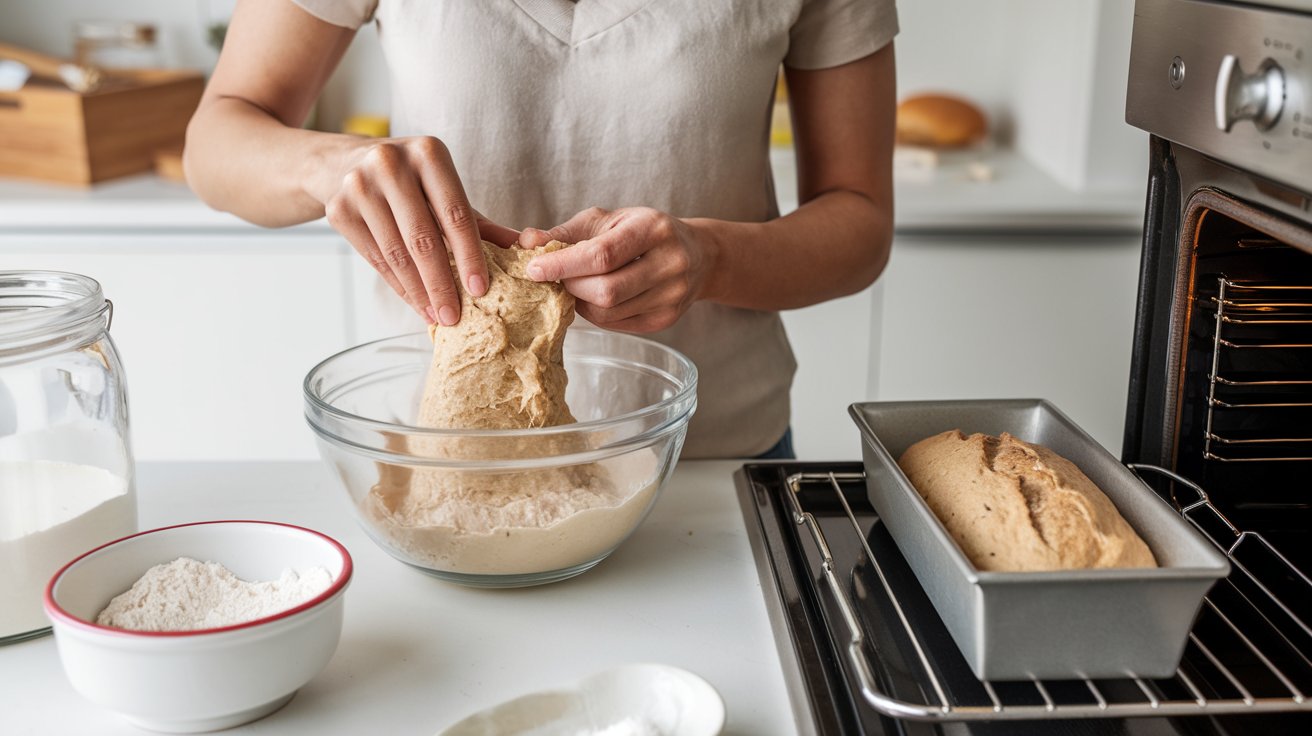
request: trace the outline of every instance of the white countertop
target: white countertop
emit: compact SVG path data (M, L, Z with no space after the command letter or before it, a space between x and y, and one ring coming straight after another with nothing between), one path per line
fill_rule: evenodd
M940 153L938 166L930 172L895 170L895 230L900 234L947 231L987 231L1138 232L1142 227L1145 209L1146 183L1129 189L1075 190L1063 185L1013 149L952 152ZM967 172L972 164L983 165L991 172L992 180L974 181Z
M939 153L937 166L925 170L894 167L894 225L897 235L948 232L966 234L989 232L1136 232L1142 227L1146 190L1142 185L1127 189L1077 191L1063 185L1013 149L1000 148ZM786 213L797 207L796 164L791 148L773 148L770 155L781 212ZM967 172L972 164L984 164L994 177L988 181L974 181Z
M257 231L262 229L233 215L213 210L198 199L185 184L162 179L151 173L120 178L87 187L68 186L29 180L0 177L0 232L31 230L45 232L52 231L159 230L182 229ZM298 232L331 232L331 227L323 219L287 229Z
M321 463L144 463L139 466L138 495L142 529L201 519L250 518L291 522L325 532L347 545L355 560L341 643L329 666L280 711L260 721L223 733L306 734L431 734L471 712L530 691L562 684L624 662L658 662L686 668L706 678L725 697L728 719L725 734L764 736L796 732L781 668L731 476L740 461L681 462L647 520L624 545L598 567L570 581L539 587L496 591L469 589L438 581L393 560L370 541L351 518L345 494ZM52 637L0 648L0 731L9 736L146 734L80 698L63 677Z
M930 172L899 172L895 179L895 227L900 234L951 231L1135 231L1142 226L1145 193L1142 187L1113 191L1076 191L1065 187L1013 150L1003 149L942 154L939 166ZM87 189L0 177L0 233L30 231L179 230L255 231L259 228L228 214L214 211L197 199L185 185L141 174L106 182ZM796 170L792 149L776 148L770 152L780 210L786 214L797 207ZM993 171L994 179L986 182L971 181L966 170L972 162L985 162ZM319 220L289 229L294 232L332 232L325 220Z

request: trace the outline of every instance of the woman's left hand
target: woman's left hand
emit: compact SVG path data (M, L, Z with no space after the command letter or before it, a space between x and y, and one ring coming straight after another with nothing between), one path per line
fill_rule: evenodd
M526 227L518 240L523 247L536 248L553 239L576 244L571 248L539 256L530 262L527 274L536 281L559 281L576 297L578 314L601 328L645 334L671 327L694 302L704 297L718 249L712 237L694 221L685 221L654 209L638 207L610 211L595 207L580 212L565 223L546 231Z

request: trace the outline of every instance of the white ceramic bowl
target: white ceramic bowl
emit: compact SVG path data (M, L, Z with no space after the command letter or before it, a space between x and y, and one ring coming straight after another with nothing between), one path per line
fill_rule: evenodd
M574 736L581 733L637 731L643 733L655 731L663 736L718 736L723 728L726 716L723 700L713 686L697 675L681 668L659 664L629 664L602 671L565 687L527 694L467 717L439 732L437 736L498 736L502 734L533 734L537 736Z
M352 574L352 559L344 546L319 532L280 523L252 521L218 521L168 527L129 536L86 553L56 573L46 590L45 609L52 622L60 659L73 688L94 703L117 712L137 726L157 731L185 733L222 729L255 720L280 708L328 663L340 639L344 594ZM181 632L142 632L95 625L94 619L113 597L126 590L150 567L185 556L220 563L244 580L275 580L284 569L326 568L333 577L333 585L311 601L273 616L223 628Z

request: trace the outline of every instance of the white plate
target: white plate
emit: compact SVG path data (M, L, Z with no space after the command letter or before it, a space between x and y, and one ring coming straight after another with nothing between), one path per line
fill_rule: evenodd
M631 664L603 671L563 688L530 693L469 716L439 732L439 736L590 736L595 733L608 736L717 736L725 723L725 708L720 695L707 681L688 671L675 667L657 664Z

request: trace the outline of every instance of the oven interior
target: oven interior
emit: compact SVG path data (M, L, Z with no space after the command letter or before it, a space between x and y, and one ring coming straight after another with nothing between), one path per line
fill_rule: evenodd
M1218 509L1240 529L1262 529L1266 538L1304 570L1312 570L1312 548L1301 540L1312 527L1308 474L1312 469L1312 254L1295 241L1299 231L1264 222L1267 218L1252 207L1210 192L1204 204L1190 208L1185 234L1183 269L1188 291L1177 303L1184 310L1172 453L1174 470L1205 488ZM1260 229L1249 222L1268 224Z

